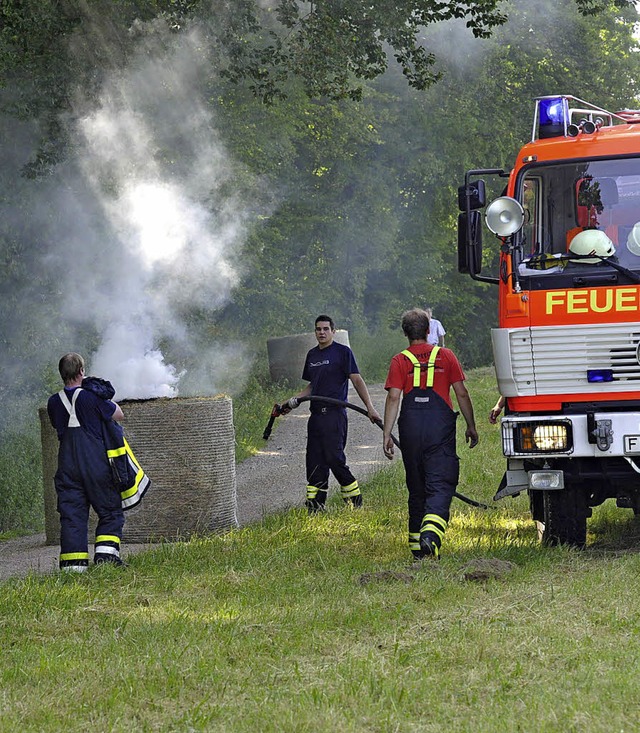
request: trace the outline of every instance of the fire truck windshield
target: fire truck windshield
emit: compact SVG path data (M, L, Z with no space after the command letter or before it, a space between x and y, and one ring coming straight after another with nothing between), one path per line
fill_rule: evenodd
M548 280L553 277L582 277L590 279L614 270L621 281L638 280L634 273L640 273L640 158L627 158L583 160L564 163L531 165L522 170L516 184L516 197L522 204L525 211L525 224L517 236L514 255L520 278L527 278L527 286L533 289L555 287ZM606 262L601 257L610 257Z

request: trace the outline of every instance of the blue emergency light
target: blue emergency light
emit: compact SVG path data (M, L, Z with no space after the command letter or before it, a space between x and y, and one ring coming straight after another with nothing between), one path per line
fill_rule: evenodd
M538 132L540 138L545 138L561 136L565 134L569 116L567 101L565 97L552 97L540 98L538 101L538 115L539 127Z
M587 379L589 383L595 383L610 382L614 381L613 370L611 369L591 369L587 371Z

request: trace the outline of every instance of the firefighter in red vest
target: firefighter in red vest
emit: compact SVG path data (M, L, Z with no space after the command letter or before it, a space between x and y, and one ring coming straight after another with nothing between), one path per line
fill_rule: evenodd
M428 344L429 318L424 310L414 309L405 312L402 317L402 328L410 347L392 358L385 386L387 393L384 416L383 451L390 461L394 456L394 445L391 434L402 403L398 423L399 439L409 495L409 546L415 558L439 557L444 534L447 528L450 514L450 505L459 479L459 459L456 452L456 413L453 409L449 389L454 390L459 407L466 422L465 438L472 449L478 442L471 398L464 384L465 376L459 361L450 349Z

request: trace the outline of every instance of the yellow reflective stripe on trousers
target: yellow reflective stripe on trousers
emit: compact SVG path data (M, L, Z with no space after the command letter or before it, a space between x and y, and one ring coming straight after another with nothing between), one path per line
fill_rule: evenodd
M437 354L440 348L439 346L434 346L430 354L428 362L428 367L427 376L426 387L433 387L435 372L435 362Z
M118 536L110 535L100 535L96 537L96 544L106 542L112 542L119 545L120 543L120 539Z
M89 560L89 552L76 552L74 553L61 553L59 557L60 561L83 560Z
M355 481L351 484L346 486L341 486L341 496L344 498L360 495L359 485L357 481Z
M307 499L311 500L315 499L319 490L319 488L315 486L309 485L307 485L306 490L306 495Z
M409 532L409 538L408 542L410 550L420 550L420 533L413 533Z
M423 518L421 528L421 533L430 531L437 535L442 540L448 525L447 521L435 514L426 514Z
M420 362L413 353L408 350L403 350L401 353L407 357L412 363L414 368L413 377L413 387L420 387Z
M407 357L412 363L414 368L413 377L413 388L420 388L421 364L415 355L408 350L403 350L401 353ZM434 380L435 364L436 357L440 347L435 345L430 353L427 365L427 372L426 387L433 387Z

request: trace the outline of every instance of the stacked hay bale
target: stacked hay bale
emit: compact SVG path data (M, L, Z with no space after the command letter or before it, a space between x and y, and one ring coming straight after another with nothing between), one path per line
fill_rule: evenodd
M283 380L294 382L301 379L305 358L308 351L318 345L314 333L305 333L269 339L267 343L268 360L271 379L275 382L279 382ZM335 330L334 341L350 346L348 330Z

